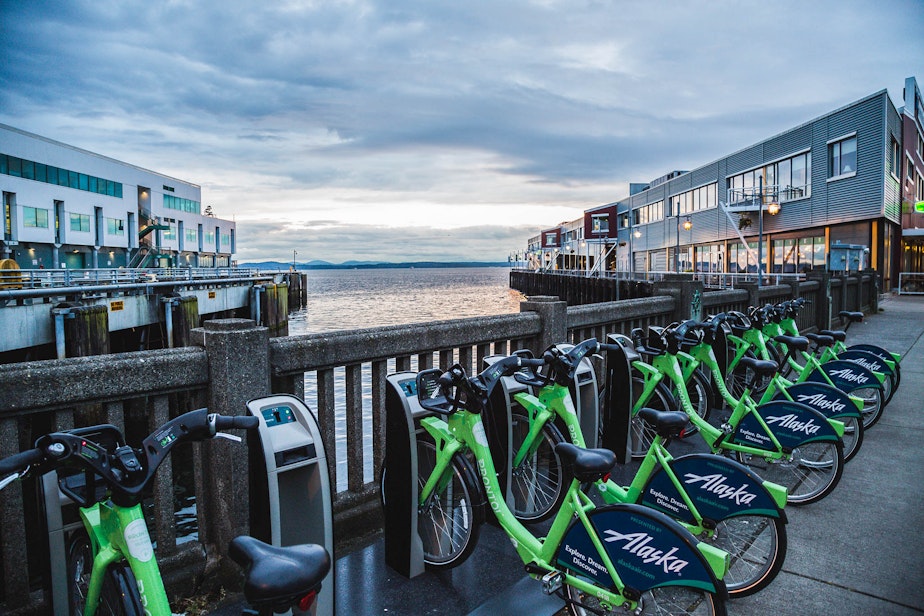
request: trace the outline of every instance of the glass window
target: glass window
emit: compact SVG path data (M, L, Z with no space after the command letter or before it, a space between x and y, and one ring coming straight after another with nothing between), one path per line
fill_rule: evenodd
M23 227L48 228L48 210L25 206L22 208L23 216Z
M22 177L22 163L21 159L14 157L8 157L9 171L9 175L17 177Z
M855 136L830 144L829 147L829 159L830 163L829 172L829 177L836 177L842 175L856 172L857 166L857 140Z
M69 218L70 222L70 227L71 231L90 232L90 216L81 214L71 213Z
M125 233L124 228L124 221L120 219L108 218L106 219L107 227L107 234L115 236L124 236Z
M22 177L26 179L35 179L34 163L32 161L24 160L22 162Z
M599 215L592 215L592 233L603 233L609 231L608 222L608 214L603 214ZM212 241L211 239L207 239L208 243Z

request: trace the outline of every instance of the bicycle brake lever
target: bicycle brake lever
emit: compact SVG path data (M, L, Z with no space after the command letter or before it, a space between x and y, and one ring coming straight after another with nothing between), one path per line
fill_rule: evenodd
M222 438L230 440L238 443L242 442L242 437L235 435L227 433L221 432L216 432L213 438Z
M3 490L6 486L15 481L25 476L28 471L30 467L28 467L21 472L17 472L4 479L0 480L0 490Z

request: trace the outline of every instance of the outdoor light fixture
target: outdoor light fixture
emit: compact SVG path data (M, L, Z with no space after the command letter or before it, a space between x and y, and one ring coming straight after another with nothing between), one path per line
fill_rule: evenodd
M636 238L640 238L642 234L641 231L637 230L635 230L634 233L634 237Z
M683 223L683 228L688 231L692 229L692 222L689 217L686 217L685 221Z
M768 204L767 210L770 215L777 215L781 209L780 204L774 201Z

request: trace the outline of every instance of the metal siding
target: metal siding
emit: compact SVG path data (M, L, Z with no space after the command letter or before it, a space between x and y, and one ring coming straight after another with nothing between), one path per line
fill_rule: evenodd
M692 177L692 187L698 187L716 181L718 170L718 163L713 163L695 170L690 173Z
M855 106L843 110L828 117L824 130L816 130L816 142L819 146L813 153L813 168L820 160L824 177L827 181L828 153L827 141L857 131L857 171L854 177L829 182L825 181L827 224L834 224L883 216L883 178L885 173L884 120L884 102L881 95L866 100Z
M740 152L733 154L725 159L727 168L726 173L730 176L758 166L762 164L763 160L763 148L761 144L758 144Z
M786 157L812 146L812 126L807 124L773 138L763 144L763 161L771 161Z
M900 181L896 180L888 170L889 166L887 161L885 166L884 177L884 214L887 219L897 224L901 224L901 202L902 198ZM886 157L890 156L890 141L893 139L902 146L902 117L889 100L886 110ZM901 174L902 159L898 166ZM900 146L899 153L901 159L902 151Z

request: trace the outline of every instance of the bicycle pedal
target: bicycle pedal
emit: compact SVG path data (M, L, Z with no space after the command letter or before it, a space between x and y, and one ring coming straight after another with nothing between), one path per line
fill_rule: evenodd
M545 574L541 579L543 587L543 591L547 594L550 595L555 593L561 589L563 584L563 577L560 572L552 571Z

